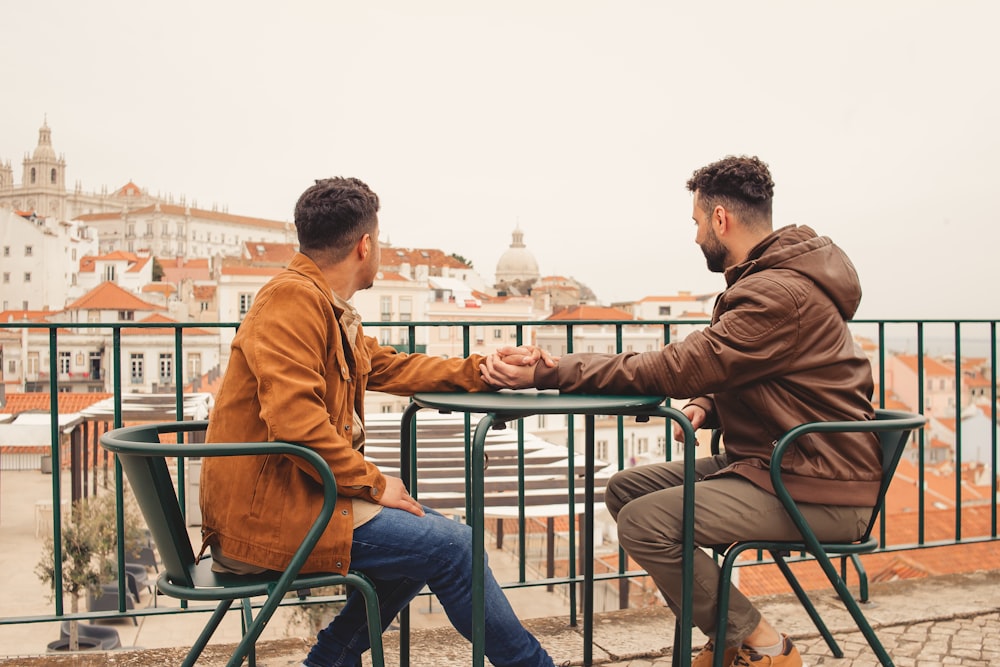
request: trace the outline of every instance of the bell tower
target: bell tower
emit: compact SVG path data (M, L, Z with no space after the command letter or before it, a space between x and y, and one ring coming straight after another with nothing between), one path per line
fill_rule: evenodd
M33 210L38 216L60 220L65 219L65 202L66 198L65 177L65 160L61 156L57 157L51 143L51 131L45 119L39 131L38 144L30 158L26 154L23 164L23 171L19 204L22 210Z

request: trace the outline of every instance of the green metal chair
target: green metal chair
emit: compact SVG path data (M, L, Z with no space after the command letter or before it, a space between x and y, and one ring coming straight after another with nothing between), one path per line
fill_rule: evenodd
M182 664L186 667L194 665L224 616L236 600L242 600L243 636L227 664L236 667L246 659L255 666L255 642L288 592L344 583L360 591L365 598L373 665L383 667L384 663L377 595L371 582L362 574L352 571L344 575L327 573L299 575L299 571L323 532L333 513L336 500L336 484L331 470L319 454L303 446L282 442L249 443L169 444L160 442L160 434L205 431L207 420L150 424L113 429L100 437L101 445L118 456L150 530L163 566L157 582L159 590L169 596L188 601L217 601L218 605ZM255 575L234 575L211 572L211 558L196 560L166 458L179 456L194 457L233 456L255 454L278 454L300 457L315 468L324 483L324 504L286 570ZM267 596L256 616L252 615L251 597Z
M872 533L893 475L911 434L927 421L922 415L890 410L876 410L876 420L863 421L811 422L791 429L780 438L774 448L770 470L771 479L777 495L802 535L802 540L797 542L750 540L715 547L716 554L722 557L716 626L717 637L725 637L733 567L741 553L748 550L768 551L836 658L842 658L844 654L785 560L793 553L809 553L817 561L881 663L886 666L894 665L846 584L846 560L850 558L858 573L861 584L862 601L867 601L867 576L858 555L878 550L879 540ZM798 438L810 433L841 433L846 432L877 432L882 451L882 478L876 503L864 534L857 541L850 543L832 543L819 541L785 487L781 473L781 462L788 449ZM715 651L713 666L722 667L724 651ZM712 451L717 454L720 432L713 433ZM842 561L839 574L830 557L839 557Z

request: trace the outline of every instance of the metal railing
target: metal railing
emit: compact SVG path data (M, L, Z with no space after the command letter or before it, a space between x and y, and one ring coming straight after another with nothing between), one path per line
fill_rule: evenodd
M917 472L917 539L893 543L886 535L894 517L883 517L880 528L882 551L899 551L997 540L998 505L997 320L856 319L850 325L872 358L876 387L875 403L887 408L897 401L916 403L906 408L930 416L932 423L917 434L913 454ZM94 456L78 455L72 464L85 466L83 486L73 483L72 496L98 492L96 432L124 425L122 329L172 329L163 344L174 353L174 419L185 420L185 395L199 379L183 377L184 328L237 330L239 323L143 323L130 321L111 324L85 323L4 323L0 330L43 330L47 332L49 413L59 414L59 357L61 332L78 330L101 331L109 338L110 369L102 368L114 406L109 416L94 420ZM574 351L575 341L585 339L588 328L613 327L616 350L626 349L629 327L661 327L663 343L669 343L675 326L708 325L708 321L668 320L568 321L366 322L365 327L391 327L405 330L406 352L433 347L416 334L444 327L460 328L464 356L473 352L473 330L484 327L510 327L516 344L556 334L568 354ZM56 567L53 603L49 613L14 617L0 617L0 625L197 612L206 609L158 607L127 609L122 539L118 539L118 610L66 613L61 569ZM518 475L517 553L519 580L503 584L508 587L566 587L573 622L577 618L574 521L570 521L565 545L568 550L568 576L533 576L528 567L524 464L522 457ZM951 495L943 500L953 506L954 534L927 536L926 517L933 502L925 491L931 465L925 463L931 453L940 451L943 437L947 461L956 474ZM116 460L105 472L100 490L117 495L117 526L119 537L124 531L122 471ZM645 574L631 569L620 550L616 569L594 576L622 587ZM50 419L51 469L57 473L65 466L60 420ZM62 561L63 514L53 511L50 528L54 563ZM569 416L565 435L571 494L576 426ZM616 417L618 469L624 468L626 427L623 417ZM968 471L979 470L984 495L973 502L968 496ZM67 497L59 474L52 474L51 505L58 508ZM181 507L187 507L184 459L178 459L176 474ZM34 577L35 561L21 563L22 571L6 570L3 577ZM979 515L988 510L986 525L973 531L963 520L974 511ZM465 446L469 446L473 425L465 415ZM518 428L518 440L523 458L524 428ZM93 486L86 485L87 470L93 468ZM668 460L673 455L669 445L661 455ZM628 594L619 595L619 604L628 604ZM931 441L935 428L944 434ZM663 431L667 444L672 438L668 430Z

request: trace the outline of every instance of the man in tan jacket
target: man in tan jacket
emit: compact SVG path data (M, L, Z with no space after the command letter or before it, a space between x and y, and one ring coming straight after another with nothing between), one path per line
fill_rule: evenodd
M303 193L294 210L300 250L288 266L261 289L233 340L229 363L210 418L207 439L211 442L289 441L313 448L329 463L339 489L334 516L302 571L346 572L349 567L367 574L377 589L383 631L425 584L435 593L458 632L471 638L471 528L420 506L397 477L385 475L363 456L365 391L370 389L404 396L421 391L490 391L480 374L481 356L449 359L401 353L363 334L360 316L348 301L357 291L371 287L379 268L378 196L355 178L321 179ZM206 459L201 475L201 502L204 543L211 548L215 568L242 574L286 567L323 501L321 483L298 459L286 455ZM554 663L534 637L523 628L488 568L486 592L486 655L496 666L549 667ZM369 647L363 599L355 592L337 617L319 635L304 664L308 667L354 666Z
M695 539L698 545L726 544L747 539L796 540L800 535L774 494L768 471L773 444L784 432L804 422L873 419L873 378L868 360L855 344L847 323L860 304L861 288L855 269L842 250L807 227L790 225L774 231L771 214L774 185L767 166L755 157L728 157L696 171L686 185L692 193L696 239L711 271L724 273L727 287L715 303L711 326L657 351L614 355L572 354L557 360L538 349L507 348L487 358L483 376L496 385L597 393L650 394L692 399L683 409L695 428L723 428L726 453L696 460ZM851 542L860 536L871 513L881 478L880 454L874 433L830 435L843 447L817 447L813 436L800 440L785 461L787 487L821 540ZM621 471L608 480L605 503L617 521L620 544L651 576L676 613L682 585L682 505L683 461L641 466ZM696 625L712 640L693 661L696 666L711 664L716 642L725 647L724 665L798 667L803 664L798 650L772 627L737 589L731 592L727 637L717 638L714 631L719 568L710 556L696 549L692 616Z

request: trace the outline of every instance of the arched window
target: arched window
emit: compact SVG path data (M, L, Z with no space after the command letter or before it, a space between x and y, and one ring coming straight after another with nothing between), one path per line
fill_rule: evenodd
M36 169L32 166L30 173L30 181L33 185L36 181Z
M51 184L56 184L57 182L57 170L54 168L51 169L50 180Z

